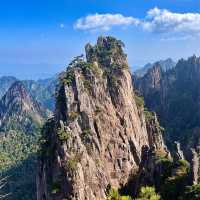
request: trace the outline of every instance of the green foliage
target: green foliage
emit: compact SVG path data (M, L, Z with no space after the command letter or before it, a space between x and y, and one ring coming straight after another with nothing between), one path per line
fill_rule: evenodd
M60 80L65 84L63 85L69 85L67 86L71 85L74 79L74 73L73 68L69 68L65 75L65 77Z
M19 164L24 160L26 160L29 156L31 154L35 153L39 150L39 146L38 142L40 137L40 134L36 135L29 135L25 134L25 133L12 131L8 133L6 137L1 136L0 143L0 172L4 172L10 168Z
M118 191L117 189L111 188L109 191L108 195L107 196L106 200L131 200L133 199L129 196L121 196Z
M162 171L159 178L159 175L157 178L159 181L159 186L163 185L166 179L171 176L171 174L173 167L173 161L169 159L163 157L159 157L158 159L157 157L156 165L161 167L162 169Z
M80 162L81 158L82 155L77 153L77 154L74 155L69 158L66 162L65 169L71 171L72 172L77 170L78 164Z
M106 64L110 63L110 59L112 56L113 60L116 60L122 57L123 59L127 57L126 56L123 51L124 44L123 43L123 42L112 37L106 37L107 46L103 46L101 43L96 45L95 48L96 54L99 60L98 60L102 65L106 65ZM104 38L102 37L101 39L99 36L99 40L103 40ZM119 68L123 68L123 66L119 66Z
M66 141L71 137L71 133L68 131L64 130L64 128L59 128L57 132L59 140L62 141Z
M52 182L51 194L56 194L60 192L61 191L61 187L60 183L56 182L54 182L53 184Z
M200 184L195 185L186 187L184 194L181 200L199 200L200 198Z
M167 178L162 186L161 190L161 194L163 198L163 199L168 200L181 198L179 197L184 193L185 187L188 183L188 179L190 171L190 166L188 162L184 160L178 160L174 165L172 171L173 171L172 176L171 176Z
M144 100L142 96L139 96L135 94L135 98L136 104L138 108L144 108Z
M111 188L113 189L110 189L109 193L106 200L120 200L120 195L118 191L118 190Z
M161 199L160 195L156 194L155 189L156 188L145 186L147 187L142 187L139 194L138 198L135 199L137 200L159 200Z
M151 121L153 118L154 120L154 116L153 113L149 111L145 108L144 112L145 118L146 120Z
M131 200L133 199L129 196L121 196L121 200Z
M4 194L10 194L4 199L9 200L35 200L36 198L36 176L37 160L37 156L38 155L35 154L31 155L26 159L18 162L17 164L9 166L10 167L2 172L0 178L3 177L8 177L7 182L7 183L2 190L3 195Z
M82 135L85 137L90 136L92 133L90 128L87 128L82 131Z
M40 148L39 142L41 136L40 131L43 121L40 117L31 113L22 113L19 117L17 111L16 114L10 115L10 119L1 124L0 143L0 178L3 177L8 176L8 182L3 189L5 194L10 193L10 195L5 199L10 200L16 200L14 199L23 200L32 200L36 199L36 170L37 154ZM13 114L14 112L17 110L13 110ZM20 121L18 120L20 117Z
M89 70L93 69L93 65L90 63L82 61L82 62L79 63L82 69L85 70Z

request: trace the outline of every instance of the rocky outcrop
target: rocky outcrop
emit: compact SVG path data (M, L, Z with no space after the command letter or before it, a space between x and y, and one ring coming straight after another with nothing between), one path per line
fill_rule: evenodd
M2 98L0 102L0 125L1 131L9 131L12 126L13 131L15 129L19 131L22 127L23 131L31 129L29 128L35 125L32 124L39 124L41 125L44 120L46 116L46 111L42 109L38 103L29 95L24 86L22 82L18 81L16 81L9 89L6 93Z
M86 45L86 62L82 56L76 58L69 66L66 72L61 74L60 84L57 90L57 98L55 116L44 128L45 141L42 148L42 153L38 166L38 175L37 182L38 192L37 196L38 200L51 199L59 200L63 199L84 200L103 200L106 196L106 192L109 187L120 188L124 186L128 181L131 175L137 174L142 160L142 154L144 147L159 149L164 149L162 138L154 127L156 119L152 120L146 125L144 114L136 105L131 78L127 63L126 56L123 52L123 43L111 37L99 37L96 46Z
M0 77L0 99L3 97L12 84L18 80L14 77L10 76L2 76L4 77Z
M200 108L199 104L200 94L200 58L194 55L186 60L182 59L179 60L175 67L165 72L157 65L152 68L141 78L134 78L135 84L136 89L144 96L145 103L148 109L156 112L159 117L159 120L166 131L165 135L166 135L167 144L169 145L170 149L173 149L174 153L175 160L186 158L190 163L192 167L193 173L193 179L196 184L199 179L197 175L199 170L197 170L199 156L197 152L199 151L199 141L200 119L199 114ZM175 141L179 142L174 145Z
M174 68L176 64L171 58L169 58L165 60L161 60L154 63L147 63L144 67L140 68L134 72L134 76L138 77L136 78L142 78L146 73L147 75L148 70L154 67L154 65L158 64L160 65L162 70L165 72L169 70Z
M174 141L175 147L175 151L174 156L175 160L184 160L185 159L184 156L183 151L181 149L181 144L180 143L176 141L175 143Z

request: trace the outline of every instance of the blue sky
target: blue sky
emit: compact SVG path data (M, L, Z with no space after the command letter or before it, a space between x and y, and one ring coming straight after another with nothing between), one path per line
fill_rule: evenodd
M96 39L99 35L111 35L123 40L126 45L125 51L127 52L130 66L134 69L147 63L166 58L171 57L176 60L182 57L187 57L194 54L200 55L200 0L96 0L28 0L13 0L1 1L0 12L0 75L14 75L20 78L38 78L50 76L64 69L73 57L80 54L84 51L84 45L88 42L94 43Z

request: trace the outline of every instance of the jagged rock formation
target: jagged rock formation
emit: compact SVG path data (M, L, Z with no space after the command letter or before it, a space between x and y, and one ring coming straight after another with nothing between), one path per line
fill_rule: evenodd
M152 64L153 63L149 63L144 66L145 67L140 68L134 72L134 76L137 76L139 78L143 77L146 73L147 75L148 70L149 70L155 66L153 65L159 64L164 72L165 72L175 67L176 63L170 58L169 58L165 60L161 60Z
M13 128L16 124L17 127L21 126L24 130L29 130L32 125L32 121L33 121L38 124L41 124L43 120L46 115L45 110L42 109L37 102L33 100L33 98L29 95L24 86L22 82L18 81L16 81L10 88L2 98L0 102L0 124L1 130L5 130L3 131L9 130L12 125Z
M55 102L54 95L56 84L57 86L58 79L57 75L53 77L45 79L37 80L23 80L22 82L26 89L28 94L30 95L38 102L39 102L44 109L48 109L51 111L53 111L55 106ZM17 81L20 81L16 78L11 76L2 76L4 77L0 77L0 99L4 96L10 87Z
M110 187L120 188L126 184L131 176L138 173L139 167L142 160L142 152L145 146L149 149L154 148L154 151L161 150L165 152L161 134L156 127L158 124L155 116L146 124L143 108L140 108L136 105L131 78L127 63L126 56L123 52L123 43L111 37L99 37L96 46L86 45L86 62L82 57L77 57L61 75L60 85L57 90L57 97L55 117L48 122L44 128L45 142L42 148L42 154L38 166L37 189L37 200L52 199L59 200L63 199L84 200L101 200L105 198L106 194L106 190Z
M38 103L30 96L22 82L17 81L12 84L10 88L2 98L0 101L0 179L4 177L8 177L7 182L2 192L6 194L8 193L13 195L9 195L5 198L8 200L23 199L36 200L36 190L35 186L36 172L36 154L39 148L40 129L42 126L46 116L46 111L42 109Z
M181 151L181 146L179 142L175 141L174 144L175 142L175 157L174 155L175 160L184 160L185 159L184 156L182 149Z
M4 96L7 91L14 82L18 80L14 77L10 76L2 76L4 77L0 77L0 99Z
M160 65L156 65L148 71L146 75L141 78L134 78L135 86L140 92L144 97L145 102L148 109L154 111L158 114L161 125L165 128L166 132L166 139L170 148L175 150L177 153L177 145L172 145L173 142L176 141L181 144L179 148L178 147L179 155L175 157L181 158L185 157L191 163L193 171L193 180L196 184L199 177L197 168L199 168L199 158L198 154L199 150L199 137L200 117L199 113L200 109L199 103L200 95L200 57L192 56L186 60L182 59L178 61L178 62L174 68L165 72L162 69ZM180 148L182 149L183 153L180 153Z
M58 78L57 75L53 77L41 80L33 81L35 80L24 80L23 83L25 86L27 90L35 100L39 102L43 108L48 109L52 112L55 108L55 103L54 94L56 86L58 82Z

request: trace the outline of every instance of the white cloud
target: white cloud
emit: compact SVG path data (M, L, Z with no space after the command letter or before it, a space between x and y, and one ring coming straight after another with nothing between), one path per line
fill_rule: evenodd
M107 31L111 29L112 27L117 26L122 26L122 27L130 25L138 25L140 21L139 20L132 17L126 17L121 14L96 14L92 15L89 15L85 17L78 19L74 26L76 29L92 31L98 30L103 31Z
M173 39L177 37L182 38L190 38L190 36L194 37L196 36L200 36L200 13L180 13L172 12L166 9L160 9L156 7L149 10L146 15L143 19L130 16L126 17L121 14L98 14L90 15L81 18L76 21L74 28L81 30L92 31L109 31L113 27L118 26L123 28L129 26L133 26L140 27L144 31L155 33L167 36L167 38L173 37Z
M146 17L143 22L141 24L144 29L145 30L157 33L172 33L191 34L199 34L200 32L200 13L174 13L168 10L164 9L163 9L156 8L149 10Z

